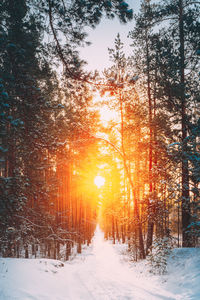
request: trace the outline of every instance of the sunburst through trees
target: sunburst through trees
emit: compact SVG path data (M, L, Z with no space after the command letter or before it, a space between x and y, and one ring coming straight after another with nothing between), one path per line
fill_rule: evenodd
M167 238L179 247L181 245L188 247L199 245L199 163L200 159L199 150L200 125L199 118L199 99L196 91L199 86L198 72L199 40L199 5L184 0L153 3L143 0L139 14L135 18L134 29L129 33L132 43L133 55L126 58L119 33L115 39L114 48L107 51L113 66L104 70L102 75L83 72L84 63L79 57L77 49L80 45L86 45L84 28L88 26L94 27L99 23L103 11L107 17L112 18L116 15L125 23L133 18L133 12L123 0L95 1L22 0L19 5L15 0L2 0L0 6L0 134L0 251L2 256L25 257L49 257L68 260L73 251L82 252L82 244L90 245L98 221L107 238L127 244L134 259L143 258L151 251L153 240ZM159 28L167 17L168 23L160 32ZM62 62L63 72L59 67Z

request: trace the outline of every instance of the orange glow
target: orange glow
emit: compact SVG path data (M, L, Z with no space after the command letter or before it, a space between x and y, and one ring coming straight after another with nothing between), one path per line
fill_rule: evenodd
M101 176L99 176L99 175L95 177L94 182L97 187L100 188L105 184L105 178Z

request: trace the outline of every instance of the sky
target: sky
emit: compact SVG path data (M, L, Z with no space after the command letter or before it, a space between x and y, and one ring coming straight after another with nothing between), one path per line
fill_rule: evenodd
M96 69L102 71L106 68L110 66L108 51L108 48L113 48L115 39L118 33L120 33L121 39L124 44L124 50L127 55L131 54L131 50L130 43L131 45L131 40L127 38L128 32L134 28L134 21L131 21L127 24L121 24L117 18L113 20L109 20L105 18L103 18L100 24L94 29L87 29L88 36L87 40L93 44L80 50L80 57L88 62L88 64L86 67L87 71L93 71ZM125 0L133 10L135 14L138 12L140 5L140 0Z

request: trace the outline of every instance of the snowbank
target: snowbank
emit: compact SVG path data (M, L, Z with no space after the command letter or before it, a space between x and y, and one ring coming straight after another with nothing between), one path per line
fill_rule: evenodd
M193 300L200 300L200 248L179 248L173 250L172 254L168 260L168 264L167 269L169 274L165 276L166 280L165 288L171 291L175 294L182 296L178 299L184 300L188 299Z

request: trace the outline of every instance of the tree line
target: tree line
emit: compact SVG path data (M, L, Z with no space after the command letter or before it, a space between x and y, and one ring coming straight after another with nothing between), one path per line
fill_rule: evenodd
M199 19L199 1L180 0L172 1L142 1L140 12L134 16L127 3L121 0L97 1L19 0L2 0L0 6L0 179L0 223L1 255L5 256L26 257L39 256L68 259L73 251L81 252L82 244L90 244L96 225L99 204L96 190L90 186L95 167L102 161L107 165L105 172L107 179L103 192L103 199L101 205L101 225L107 237L127 243L135 258L145 258L151 248L154 239L162 239L169 236L176 237L177 246L192 247L199 244L199 141L200 132L199 109ZM84 72L84 62L80 59L77 48L87 44L85 29L87 25L94 28L104 15L112 19L116 14L123 24L134 17L135 24L129 35L133 51L132 56L127 58L123 51L123 45L118 34L114 49L109 49L109 54L114 66L104 71L104 79L98 75ZM107 105L119 112L119 121L111 122L108 128L101 128L96 110L91 109L94 88L108 96ZM102 141L109 149L106 154L101 154L101 144L95 136L98 130L105 131L110 139Z
M132 12L124 2L119 0L110 1L65 1L51 0L47 1L13 0L8 0L0 2L0 105L1 109L0 120L0 223L1 255L5 256L26 257L39 256L68 259L71 251L80 252L83 244L90 243L95 228L96 218L96 205L94 199L94 189L85 193L87 181L84 186L84 164L91 165L87 162L88 152L94 147L95 141L88 140L88 136L94 132L95 114L88 109L91 98L91 92L86 83L89 76L82 71L83 62L79 58L76 48L85 42L85 26L95 26L101 20L103 10L111 19L116 15L124 22L132 16ZM61 36L63 41L62 50L59 44ZM60 61L64 64L63 71Z
M110 95L110 105L119 111L119 120L110 125L110 140L113 144L117 143L119 152L118 159L121 160L121 165L118 169L119 177L118 182L123 186L110 202L105 202L103 209L103 226L107 236L113 239L113 241L120 240L128 242L129 250L133 252L134 259L145 258L151 249L153 240L158 239L164 243L165 239L170 237L175 246L194 247L199 244L199 122L199 38L199 3L191 1L161 1L154 3L150 1L142 1L140 11L135 17L135 25L129 35L133 51L131 57L126 57L123 48L123 44L118 34L115 40L115 45L113 49L109 49L110 58L113 63L112 67L104 71L105 79L109 87L101 92Z

